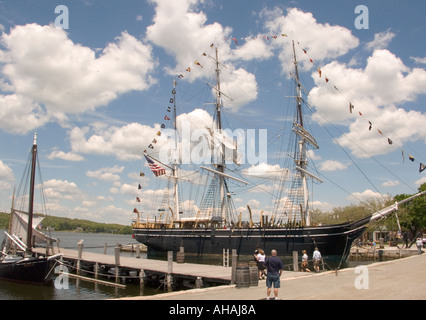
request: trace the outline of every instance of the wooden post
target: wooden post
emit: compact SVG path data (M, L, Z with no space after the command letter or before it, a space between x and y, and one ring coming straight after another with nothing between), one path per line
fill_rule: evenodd
M120 259L120 247L116 246L118 247L115 247L115 279L117 284L118 282L119 271Z
M82 239L78 241L78 258L77 262L76 271L77 275L80 275L81 263L82 256L83 250L84 243L83 245L84 240Z
M144 269L140 269L139 274L140 290L140 295L143 295L144 289L144 284L145 274Z
M297 272L299 271L298 258L298 251L293 251L293 269L296 273Z
M105 241L104 246L104 255L108 254L107 253L107 244Z
M235 284L236 282L236 271L238 258L237 251L236 249L232 249L232 264L231 279L231 283Z
M168 268L166 278L166 282L168 291L171 291L172 289L172 282L173 264L173 251L168 251Z
M144 269L140 269L139 276L139 278L141 289L142 290L144 286L144 282L145 274Z
M94 278L97 279L98 279L99 264L97 261L94 266Z
M202 288L203 282L201 277L197 277L196 281L195 282L196 288Z
M140 258L140 245L136 245L136 258Z
M120 247L115 247L115 265L120 265Z
M97 291L98 287L98 282L95 281L98 280L99 264L97 261L94 266L94 271L95 287L95 291Z
M168 259L168 272L170 275L173 271L173 251L168 251L167 255Z
M82 259L82 255L83 249L84 243L83 245L84 240L79 240L78 243L78 259L80 260Z

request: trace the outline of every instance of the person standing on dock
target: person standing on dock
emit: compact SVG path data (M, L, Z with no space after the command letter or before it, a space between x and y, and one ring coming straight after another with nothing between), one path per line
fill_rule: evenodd
M319 251L317 247L316 247L314 252L313 255L313 259L314 269L317 274L319 271L319 265L321 261L322 257L320 252Z
M419 238L417 238L416 244L418 251L419 256L422 252L422 240Z
M259 275L258 273L259 280L260 280L264 279L265 273L265 267L264 265L266 257L263 250L261 249L255 251L257 251L257 254L254 255L257 262L258 269Z
M274 299L278 299L278 290L280 287L280 278L284 265L280 258L277 257L277 251L272 249L271 253L271 257L266 258L265 263L267 270L266 287L267 285L267 300L271 299L270 298L270 294L272 290L272 285L274 288Z
M301 270L304 272L310 272L310 270L308 268L308 256L306 250L304 250L302 251L303 255L302 254Z

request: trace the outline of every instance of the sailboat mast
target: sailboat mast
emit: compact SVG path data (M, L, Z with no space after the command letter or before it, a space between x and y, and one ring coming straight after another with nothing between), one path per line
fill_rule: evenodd
M217 123L217 129L220 134L222 132L221 111L221 99L220 76L220 72L218 54L218 50L217 47L215 51L216 57L215 61L216 63L216 101ZM223 222L226 218L226 212L225 208L226 200L225 196L226 196L225 190L224 179L223 175L218 175L219 181L220 199L220 211ZM223 143L221 145L222 150L220 150L219 155L219 160L217 166L218 171L223 174L225 170L225 161L224 157L225 153L225 147Z
M302 137L298 142L298 154L295 155L295 161L298 167L303 169L299 171L301 177L301 181L303 189L303 205L301 215L304 219L305 225L310 226L309 201L309 193L307 185L306 168L308 163L306 153L306 140ZM295 49L295 45L293 40L293 50L295 71L296 83L296 91L297 113L296 122L299 127L303 129L302 98L302 93L299 76L297 59Z
M31 173L30 180L29 203L28 217L27 234L27 250L31 252L32 244L32 226L34 206L34 201L35 179L35 175L37 155L37 135L35 132L34 137L32 149L32 154Z
M15 194L16 188L14 187L12 199L11 209L10 214L9 222L8 233L11 234L13 216L15 213L14 214L15 202Z

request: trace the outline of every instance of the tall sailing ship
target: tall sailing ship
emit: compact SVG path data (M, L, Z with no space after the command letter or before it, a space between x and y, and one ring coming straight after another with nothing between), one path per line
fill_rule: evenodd
M62 254L50 255L41 255L33 251L33 247L37 244L45 243L49 241L51 243L54 239L39 231L38 227L43 219L43 217L34 213L34 200L37 160L37 135L35 134L30 154L30 158L27 173L29 173L29 194L22 195L23 203L28 203L28 211L26 208L16 209L13 201L10 215L10 219L8 231L5 231L5 236L0 254L0 279L29 283L42 284L48 284L52 282L54 275L54 268L58 262L56 259ZM23 184L28 187L28 182Z
M230 154L233 161L237 164L238 154L237 146L225 136L222 126L223 96L228 97L221 91L220 74L222 65L219 61L217 47L212 58L215 64L216 86L208 83L215 95L215 118L214 127L207 129L211 133L210 144L217 150L211 166L200 166L200 169L211 176L211 180L205 191L197 213L190 217L183 217L180 207L179 176L179 156L175 157L171 164L163 163L146 151L144 153L150 168L156 176L170 169L171 175L169 180L174 184L166 189L173 190L172 204L164 206L160 210L161 214L142 217L140 212L136 208L137 218L133 224L134 239L146 245L150 251L179 251L182 246L185 252L201 255L212 254L222 254L223 249L236 249L239 255L251 255L258 246L267 252L276 249L280 256L291 256L293 252L305 250L312 252L317 246L325 259L343 262L347 260L352 244L363 233L370 222L383 218L398 210L398 205L424 194L419 194L374 213L358 221L332 225L315 226L311 224L310 193L308 189L308 180L322 182L318 176L308 171L308 162L307 153L309 148L319 148L315 138L306 130L303 109L304 100L302 96L303 86L300 82L294 42L293 41L294 73L290 73L295 83L295 113L292 125L293 144L289 163L291 167L281 171L282 178L272 214L268 216L261 214L259 223L253 223L251 208L247 206L250 216L250 221L245 223L236 214L232 199L233 194L229 187L229 181L241 184L249 183L227 172L227 165L231 162L224 157ZM173 91L173 117L174 129L177 133L176 120L176 87ZM175 149L179 148L177 135L175 141ZM285 190L290 190L288 195L284 197Z

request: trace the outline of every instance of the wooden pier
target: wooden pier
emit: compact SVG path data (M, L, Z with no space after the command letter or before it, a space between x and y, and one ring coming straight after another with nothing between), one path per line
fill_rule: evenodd
M148 285L154 286L163 285L170 291L174 288L198 288L222 285L231 284L232 280L232 268L215 265L208 265L182 262L182 255L177 255L176 259L181 262L173 261L173 253L169 252L167 261L150 259L138 258L138 255L132 256L120 256L120 247L115 247L115 254L113 255L83 251L83 245L81 244L78 250L64 249L60 248L61 258L63 263L68 269L70 276L75 276L92 281L100 280L105 284L109 283L110 285L128 283L137 283L141 286ZM45 253L45 248L39 248L34 250L41 254Z

